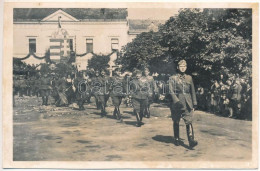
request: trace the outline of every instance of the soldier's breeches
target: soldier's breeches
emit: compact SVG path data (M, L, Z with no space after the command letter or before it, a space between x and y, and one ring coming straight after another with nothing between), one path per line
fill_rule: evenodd
M41 89L40 91L40 95L41 97L45 96L49 96L51 92L49 89Z
M186 125L189 124L191 124L193 120L193 112L192 110L188 110L187 107L184 112L175 108L176 107L172 104L170 104L171 116L173 121L175 122L179 122L181 118L183 119Z
M122 101L122 97L120 96L112 96L112 98L111 96L112 102L115 107L119 107Z
M103 105L106 105L107 100L108 100L107 96L103 95L98 95L100 96L97 96L98 101Z
M147 105L148 104L148 100L146 99L139 99L133 98L132 101L133 107L136 112L140 113L141 112L142 113Z

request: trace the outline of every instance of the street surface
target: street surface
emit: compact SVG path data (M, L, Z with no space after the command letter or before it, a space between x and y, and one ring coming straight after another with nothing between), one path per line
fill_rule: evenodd
M172 122L169 109L164 104L152 104L151 109L151 119L143 118L143 127L136 127L136 118L132 112L132 108L127 107L123 103L120 108L124 119L124 123L119 123L112 117L113 107L109 98L108 108L107 106L108 118L100 118L100 111L95 108L93 97L90 104L85 104L86 111L80 111L69 107L41 106L41 98L33 97L19 97L15 96L16 106L13 113L14 143L13 148L14 154L14 161L242 161L251 160L252 144L251 121L239 120L228 118L218 116L200 111L195 112L193 125L195 134L195 138L200 143L193 150L189 150L185 126L182 120L180 124L180 136L183 142L180 146L176 146L172 143L173 137ZM50 99L49 102L54 103Z

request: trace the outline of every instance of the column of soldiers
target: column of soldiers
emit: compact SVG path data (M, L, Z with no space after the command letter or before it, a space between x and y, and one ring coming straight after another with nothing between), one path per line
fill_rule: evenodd
M150 111L150 105L154 100L156 96L159 100L160 93L165 92L160 89L157 82L151 76L148 68L143 68L143 70L136 69L131 76L122 77L119 67L113 71L113 76L110 78L105 70L95 71L87 74L82 72L76 74L64 73L64 75L50 74L44 74L26 79L22 76L14 79L14 94L25 95L29 96L33 95L42 98L42 105L46 106L52 103L57 106L67 106L76 102L79 110L85 110L84 106L85 102L90 103L90 98L94 97L97 109L100 110L100 116L105 118L108 114L106 110L108 98L111 98L114 109L111 115L120 123L124 123L122 113L119 108L124 98L130 103L133 108L133 112L136 117L136 126L140 128L143 124L143 117L149 118L151 116ZM166 86L166 95L169 99L169 106L173 123L174 141L175 145L180 145L179 124L182 118L186 125L186 130L190 148L192 148L198 144L194 137L194 133L192 121L194 111L197 107L197 100L193 81L191 76L186 74L187 64L185 60L181 60L178 64L178 73L168 77L169 79L168 86ZM229 79L224 82L221 75L221 80L214 82L209 92L209 97L203 87L199 85L197 93L200 108L208 108L204 105L207 101L211 102L210 107L213 112L222 112L228 109L230 117L235 116L245 110L242 105L250 105L251 97L240 95L244 93L252 94L250 83L241 83L241 79ZM51 95L54 99L54 103L49 101ZM205 96L209 99L204 99Z

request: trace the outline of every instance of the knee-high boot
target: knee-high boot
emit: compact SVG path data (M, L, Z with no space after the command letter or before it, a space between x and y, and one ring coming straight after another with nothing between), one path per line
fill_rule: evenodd
M42 105L45 105L45 96L42 96Z
M189 147L192 149L194 147L198 144L198 142L194 140L194 133L192 124L191 123L186 125L187 135L189 143Z
M173 123L174 137L174 144L177 146L181 145L180 144L179 140L180 142L179 137L179 122L175 122Z
M139 127L141 126L141 120L140 113L135 111L134 112L136 115L137 122L136 126Z
M119 106L117 109L117 117L119 121L119 122L123 122L123 121L120 111Z
M46 96L45 99L45 104L47 107L48 103L48 96Z
M118 112L116 107L115 107L113 112L113 116L116 120L117 118L117 112Z

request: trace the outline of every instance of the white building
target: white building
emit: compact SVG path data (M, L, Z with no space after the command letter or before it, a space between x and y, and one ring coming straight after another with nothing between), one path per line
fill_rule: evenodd
M65 10L57 9L14 9L14 35L13 40L14 44L14 48L13 56L19 58L25 57L30 51L34 52L36 56L44 56L46 51L50 48L50 40L58 28L58 19L61 18L61 27L67 31L69 40L69 48L79 54L89 53L82 57L76 57L76 63L80 71L86 69L88 59L92 58L92 54L87 52L92 52L96 54L101 54L106 55L111 53L115 50L120 50L122 46L133 40L137 35L144 31L147 31L148 26L142 25L140 30L131 27L130 24L134 22L127 19L127 9L63 9ZM39 63L38 59L31 59L33 55L24 62L31 63Z

